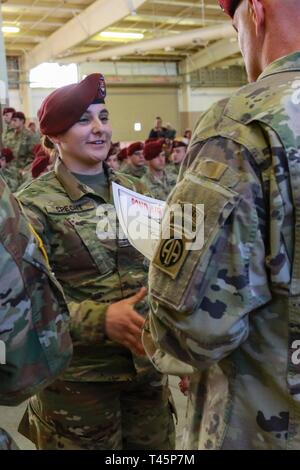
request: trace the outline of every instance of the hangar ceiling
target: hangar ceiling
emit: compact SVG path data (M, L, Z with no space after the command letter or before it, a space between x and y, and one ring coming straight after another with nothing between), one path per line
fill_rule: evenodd
M19 33L4 33L6 55L23 55L31 68L45 61L58 61L64 63L104 60L149 61L174 61L180 63L182 73L190 72L212 64L239 65L241 60L234 31L230 24L230 20L223 14L216 0L83 0L1 0L3 27L13 26L19 28ZM126 38L112 38L112 33L133 34L138 35L138 39ZM106 32L106 37L100 34Z

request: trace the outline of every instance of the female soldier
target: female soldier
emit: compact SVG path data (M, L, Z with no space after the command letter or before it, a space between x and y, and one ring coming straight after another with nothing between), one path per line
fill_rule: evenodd
M53 385L32 399L21 424L21 431L42 449L174 449L174 426L169 404L169 392L166 378L157 372L143 356L144 352L141 342L141 329L144 323L142 315L146 310L145 294L146 276L141 255L130 246L127 240L105 237L103 218L108 214L115 216L110 182L115 181L135 191L142 191L139 180L115 173L103 164L110 148L112 130L109 121L109 115L104 103L105 83L102 74L91 74L80 83L60 88L49 95L44 101L38 113L41 132L49 136L60 152L54 170L41 176L29 184L19 195L24 207L48 250L50 265L64 288L72 319L71 330L74 347L74 359L66 374Z

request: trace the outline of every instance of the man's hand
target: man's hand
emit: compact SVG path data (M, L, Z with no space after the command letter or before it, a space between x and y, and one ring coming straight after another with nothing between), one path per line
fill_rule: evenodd
M112 304L107 308L105 326L107 336L112 340L120 343L131 350L134 353L138 355L145 355L145 353L141 340L142 329L145 321L134 309L135 304L142 300L147 294L147 289L143 287L134 295L128 298Z

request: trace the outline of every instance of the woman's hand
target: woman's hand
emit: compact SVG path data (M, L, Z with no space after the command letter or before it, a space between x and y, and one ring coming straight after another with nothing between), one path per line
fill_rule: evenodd
M145 353L141 340L142 329L145 321L134 309L136 303L140 302L147 294L147 289L143 287L134 295L128 298L112 304L107 308L105 324L106 335L112 340L117 342L130 349L134 354L141 355L145 355Z

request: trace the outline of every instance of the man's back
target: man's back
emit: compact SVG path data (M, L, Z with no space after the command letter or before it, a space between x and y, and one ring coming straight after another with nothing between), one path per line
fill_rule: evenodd
M170 266L164 257L166 250L166 240L161 241L150 270L150 287L153 307L150 325L154 341L175 357L194 366L196 372L191 385L190 427L185 448L196 449L300 449L300 405L298 396L300 388L300 309L299 305L300 283L300 242L296 228L299 224L300 200L298 196L300 176L299 154L300 140L299 115L300 77L300 53L276 61L267 68L258 82L242 89L234 97L215 106L200 121L195 131L185 166L187 170L168 202L205 204L204 247L191 251L183 248L177 264Z

